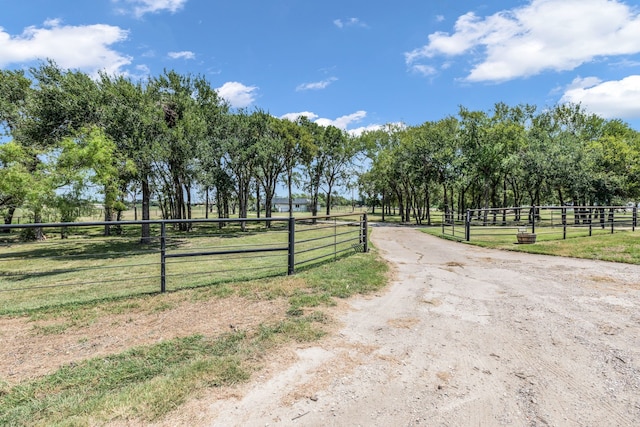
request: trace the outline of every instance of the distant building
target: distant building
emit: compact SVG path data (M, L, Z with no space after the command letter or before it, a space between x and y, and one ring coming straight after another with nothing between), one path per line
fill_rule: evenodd
M306 198L294 198L292 202L293 212L311 212L311 200ZM288 198L274 198L272 202L273 208L276 211L280 213L285 212L289 212L289 202Z

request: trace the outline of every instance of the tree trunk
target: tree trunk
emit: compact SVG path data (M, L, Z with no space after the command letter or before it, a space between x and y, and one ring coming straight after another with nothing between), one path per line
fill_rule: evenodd
M445 223L449 223L449 213L448 198L447 185L443 183L443 202L444 216L443 220Z
M247 210L249 191L249 182L246 180L241 180L245 182L238 182L238 206L239 210L238 212L239 218L247 218ZM246 231L246 227L247 225L246 221L241 221L240 225L242 231Z
M326 207L325 211L327 216L330 215L331 211L331 187L329 187L329 191L326 194Z
M288 168L287 173L287 177L288 197L289 217L293 217L293 209L292 188L292 172L291 168Z
M208 219L209 217L209 189L208 185L205 189L205 219Z
M110 194L109 190L105 185L105 193L104 216L104 221L109 222L113 220L113 213L111 204L112 200L109 194ZM107 237L111 235L111 226L107 224L104 228L104 236Z
M146 176L142 181L142 221L150 220L150 189L148 179ZM140 242L143 244L151 244L150 229L150 224L142 224L141 231L141 238Z
M507 197L507 179L506 176L503 182L503 207L505 208L503 212L502 223L503 226L506 225L507 218L506 217Z
M12 224L13 217L15 212L16 208L12 206L8 209L6 214L4 216L4 221L5 225L9 225ZM8 228L3 230L5 233L9 233L10 229Z
M396 190L396 194L398 198L398 205L400 212L401 219L401 223L404 222L405 222L404 211L404 207L403 198L401 194L397 191Z
M260 185L257 181L256 183L256 214L257 218L260 218Z
M187 199L186 204L187 214L186 218L188 219L192 219L192 211L191 190L191 185L189 184L185 184L185 188ZM192 229L192 224L190 221L187 225L187 229L190 230Z
M558 188L558 194L560 206L564 206L565 203L563 197L562 189L560 188Z

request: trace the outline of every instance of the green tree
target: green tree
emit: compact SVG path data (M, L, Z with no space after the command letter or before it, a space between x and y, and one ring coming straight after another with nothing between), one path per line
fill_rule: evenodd
M250 115L245 110L241 110L228 118L226 125L226 132L222 141L224 148L224 165L229 171L234 180L236 195L238 200L239 214L240 218L246 218L248 213L248 205L250 193L250 185L254 177L257 153L257 144L263 123L260 120L260 115L254 113ZM245 229L246 223L241 224L243 230Z
M22 70L13 71L9 70L0 70L0 135L9 136L15 138L16 131L21 119L24 117L26 104L31 93L31 80L25 76L25 72Z
M321 173L322 181L325 188L326 204L326 215L331 214L332 194L335 186L341 183L347 183L349 178L349 167L352 163L353 159L360 150L357 144L359 140L349 136L343 131L333 126L329 126L324 129L322 137L320 140L321 144L320 151L327 154Z
M163 181L163 189L160 193L164 202L162 206L165 218L184 219L191 219L191 191L196 179L197 171L197 165L196 158L200 142L206 138L207 128L204 112L199 106L196 97L200 95L198 89L206 89L202 77L193 77L189 75L181 75L174 71L166 71L161 75L151 80L151 84L158 95L164 116L164 131L161 135L163 159L158 165L159 178ZM184 231L188 228L187 223L179 223L180 229ZM209 95L213 94L212 90Z
M261 111L256 112L256 120L263 122L259 129L259 135L256 145L256 157L257 179L264 190L265 212L265 216L268 218L272 216L272 203L278 183L287 166L286 147L287 149L287 123L283 123L283 119L279 119L269 115ZM255 202L259 205L259 199ZM270 226L269 222L266 226Z
M153 88L143 82L134 82L122 76L110 76L103 74L100 76L101 104L104 114L104 120L103 127L106 135L115 143L117 151L123 160L119 167L121 185L126 188L130 184L140 187L142 202L142 220L149 220L154 170L154 165L159 157L159 138L162 133L164 116L159 104L158 97ZM148 224L142 224L141 243L151 243L150 228Z
M217 93L206 79L200 77L195 79L193 83L195 91L193 96L204 126L204 133L197 143L197 156L196 168L197 178L205 193L205 214L208 219L210 207L210 192L214 190L217 201L218 211L218 217L228 217L228 206L232 190L232 180L222 166L223 149L221 141L224 137L225 123L229 116L229 106Z
M110 212L122 210L121 191L123 174L130 175L134 169L133 162L117 151L117 146L105 133L103 129L96 126L81 129L72 137L63 138L60 144L60 151L57 161L56 169L61 178L63 183L69 190L62 198L59 204L64 211L62 221L67 222L75 221L78 217L71 214L75 211L80 212L88 202L89 196L88 192L91 188L95 188L104 195L104 207L108 221L112 220ZM110 228L106 226L105 235L110 235Z
M385 214L391 214L392 204L395 202L403 203L395 197L399 188L397 168L400 166L395 162L394 153L396 148L400 143L400 134L406 128L404 125L390 124L381 129L365 132L360 138L362 143L367 161L371 162L371 169L374 179L374 183L381 200L382 214L381 220L385 221ZM404 209L400 209L402 214L404 220Z
M61 149L60 144L64 138L76 135L79 129L87 126L100 124L99 90L95 82L84 73L61 70L55 63L49 61L31 69L30 72L34 80L34 89L27 98L19 122L14 131L16 141L23 147L24 153L29 159L23 162L35 181L25 196L26 207L32 211L34 222L41 222L43 210L54 205L55 190L64 185L65 177L56 170L55 161ZM37 230L36 238L42 237L41 232Z
M311 121L306 117L299 117L298 124L305 129L310 137L311 144L307 148L301 157L301 162L306 179L305 180L304 189L308 192L311 202L311 212L314 217L318 215L319 194L322 182L323 173L330 155L325 149L323 142L324 132L325 129L316 123ZM290 199L290 215L292 215L291 198Z
M101 125L103 119L100 98L100 91L97 83L86 74L79 71L62 70L54 62L50 61L30 69L33 80L34 89L24 108L24 116L15 139L22 144L37 149L47 149L54 148L65 137L74 135L77 130L90 125Z
M282 154L284 166L284 180L287 187L287 193L289 209L289 215L293 216L293 196L292 189L296 166L297 167L302 164L304 160L309 158L314 149L314 143L313 134L310 129L314 129L306 117L303 117L294 122L287 120L281 120L272 123L274 133L282 142Z
M586 149L592 169L592 181L594 202L602 205L623 204L628 200L636 199L640 194L638 186L637 171L636 165L640 154L638 144L640 140L637 133L626 124L618 120L612 120L603 124L602 135L598 138L590 140L587 144Z
M0 145L0 212L3 216L5 224L11 224L15 210L23 205L26 199L28 188L32 185L33 175L29 172L34 168L29 164L33 158L26 152L22 146L12 141Z

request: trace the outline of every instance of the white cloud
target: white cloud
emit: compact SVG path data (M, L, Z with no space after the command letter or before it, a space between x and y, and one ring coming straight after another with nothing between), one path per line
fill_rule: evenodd
M151 75L151 71L147 65L141 64L143 65L138 65L134 67L134 71L125 71L121 74L124 76L132 79L133 80L143 80L147 79Z
M321 126L333 126L346 131L352 134L357 135L367 130L372 130L379 129L381 125L370 125L351 130L347 130L347 127L353 123L357 123L366 117L367 113L366 111L361 110L354 113L336 118L336 119L321 118L316 114L308 111L292 113L287 113L279 118L287 119L291 121L295 121L300 117L305 116L310 120Z
M580 103L590 111L605 118L640 119L640 75L633 75L616 81L608 81L604 82L599 79L594 77L582 78L576 78L566 90L560 101L562 103Z
M335 81L337 81L337 78L333 77L317 82L307 83L301 84L296 87L296 91L317 90L325 89L328 86Z
M295 121L299 118L304 116L308 118L308 119L312 121L318 117L319 116L314 113L305 111L303 112L292 113L288 113L280 117L280 118L289 120L290 121Z
M337 119L318 118L314 122L322 126L334 126L340 129L346 130L349 125L354 122L358 122L364 118L365 118L367 114L366 111L361 110L354 113L336 118Z
M438 32L430 34L428 44L405 54L406 63L411 67L440 55L448 57L466 54L474 55L477 60L466 80L471 81L502 81L535 75L547 70L564 71L573 69L598 57L628 55L640 52L640 12L617 0L533 0L525 6L501 12L482 18L471 12L459 17L455 24L453 33Z
M228 82L216 89L219 95L224 99L229 102L232 107L237 108L243 108L253 104L256 98L256 92L259 87L253 86L247 86L238 82Z
M631 68L640 67L640 61L631 59L629 58L624 58L619 61L613 62L609 64L611 67L620 68Z
M47 20L41 29L34 26L28 27L19 35L12 35L6 32L0 26L0 68L10 64L28 62L36 60L53 59L61 68L78 69L94 74L101 69L110 74L117 74L122 72L122 67L131 64L132 58L109 48L113 44L126 40L129 32L118 27L102 24L78 26L62 26L60 20Z
M347 27L357 27L368 28L367 24L363 22L358 18L353 17L345 20L340 19L336 19L333 21L334 25L341 29Z
M351 129L347 131L350 135L355 136L359 136L366 132L379 130L384 128L384 126L382 125L376 124L373 124L362 127L360 127L353 129Z
M123 14L133 13L135 17L139 18L148 13L157 13L163 11L167 11L174 13L183 8L188 0L111 0L116 4L124 2L131 5L132 9L128 8L120 8L118 11Z
M56 27L62 24L62 20L60 18L56 18L54 19L48 19L44 21L44 26L47 27Z
M188 60L191 59L195 59L195 53L194 53L190 51L181 51L179 52L170 52L169 51L168 56L173 59L184 59Z
M431 76L437 73L437 70L433 66L422 64L414 64L412 65L411 66L411 70L416 73L420 74L424 76Z

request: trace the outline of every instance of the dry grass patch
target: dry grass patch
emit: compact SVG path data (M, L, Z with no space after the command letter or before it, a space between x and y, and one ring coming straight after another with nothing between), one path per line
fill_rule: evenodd
M388 322L389 325L396 328L409 329L410 329L417 325L420 321L418 318L410 317L405 317L407 318L390 319Z
M212 336L237 330L253 329L259 324L283 320L288 306L286 299L253 301L240 297L233 297L200 302L185 301L184 297L167 296L174 301L173 307L162 310L153 310L157 303L145 303L129 312L113 314L103 313L92 318L92 322L67 323L63 320L72 314L60 314L51 319L33 320L27 317L13 318L0 318L0 369L6 381L14 384L27 379L50 373L65 365L76 363L89 357L97 357L120 352L133 346L148 345L169 339L197 334Z

